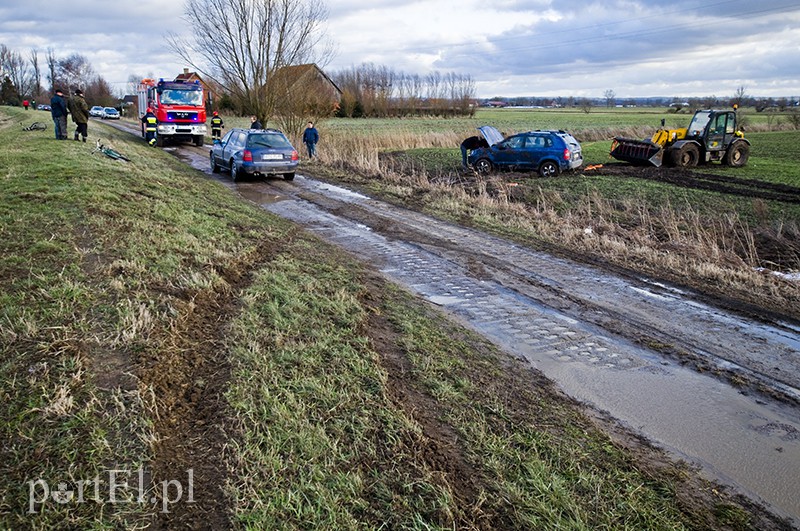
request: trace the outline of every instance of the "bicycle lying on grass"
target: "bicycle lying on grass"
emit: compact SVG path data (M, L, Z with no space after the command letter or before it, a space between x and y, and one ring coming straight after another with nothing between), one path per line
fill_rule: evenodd
M104 146L99 139L96 142L96 148L92 152L92 154L98 152L102 153L108 157L117 160L122 160L130 162L130 159L110 147Z
M42 122L34 122L29 125L30 126L24 127L23 127L22 131L43 131L47 129L47 124Z

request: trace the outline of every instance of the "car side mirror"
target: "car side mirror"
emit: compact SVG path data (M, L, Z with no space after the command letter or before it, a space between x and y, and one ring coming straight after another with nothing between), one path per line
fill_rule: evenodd
M214 139L213 140L213 144L216 145L221 144L221 140L216 138Z

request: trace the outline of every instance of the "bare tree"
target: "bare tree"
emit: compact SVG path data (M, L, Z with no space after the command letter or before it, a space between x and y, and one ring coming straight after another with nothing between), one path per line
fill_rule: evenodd
M188 38L172 34L167 40L173 51L207 79L214 81L226 89L244 112L255 115L264 125L275 113L276 95L271 86L273 76L281 67L323 61L330 49L319 48L326 43L320 27L327 18L327 9L322 2L310 0L197 0L186 4L184 17L193 30Z
M0 45L0 73L2 73L2 78L8 78L14 89L20 97L25 97L29 96L32 86L32 77L26 61L21 54L11 49L4 45Z
M746 87L742 85L737 88L732 99L732 104L741 109L745 101L750 97L746 93Z
M615 91L611 89L609 89L604 92L604 97L606 101L606 106L610 108L614 106L615 105L615 101L616 95Z
M77 88L84 90L95 81L96 76L90 63L86 57L80 54L73 54L63 59L58 61L58 78L67 85L64 89L72 91Z
M55 52L52 48L48 48L47 51L46 59L48 71L48 78L50 82L50 92L53 93L58 83L57 76L56 78L57 72L58 62L55 56Z
M31 64L33 70L32 87L32 97L37 99L40 95L42 90L41 83L41 71L39 63L38 55L38 51L35 49L31 49L29 55L29 60Z

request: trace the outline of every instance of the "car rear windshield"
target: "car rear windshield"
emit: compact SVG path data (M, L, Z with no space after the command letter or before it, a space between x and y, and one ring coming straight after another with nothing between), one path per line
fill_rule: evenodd
M281 135L275 134L252 134L248 136L247 147L250 148L271 148L275 149L286 148L291 148L291 145L286 138Z

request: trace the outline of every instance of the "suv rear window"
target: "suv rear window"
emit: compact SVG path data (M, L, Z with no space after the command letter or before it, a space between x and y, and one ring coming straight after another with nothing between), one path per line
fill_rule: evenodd
M277 134L259 133L257 134L252 134L248 135L247 148L291 148L291 145L283 135Z

